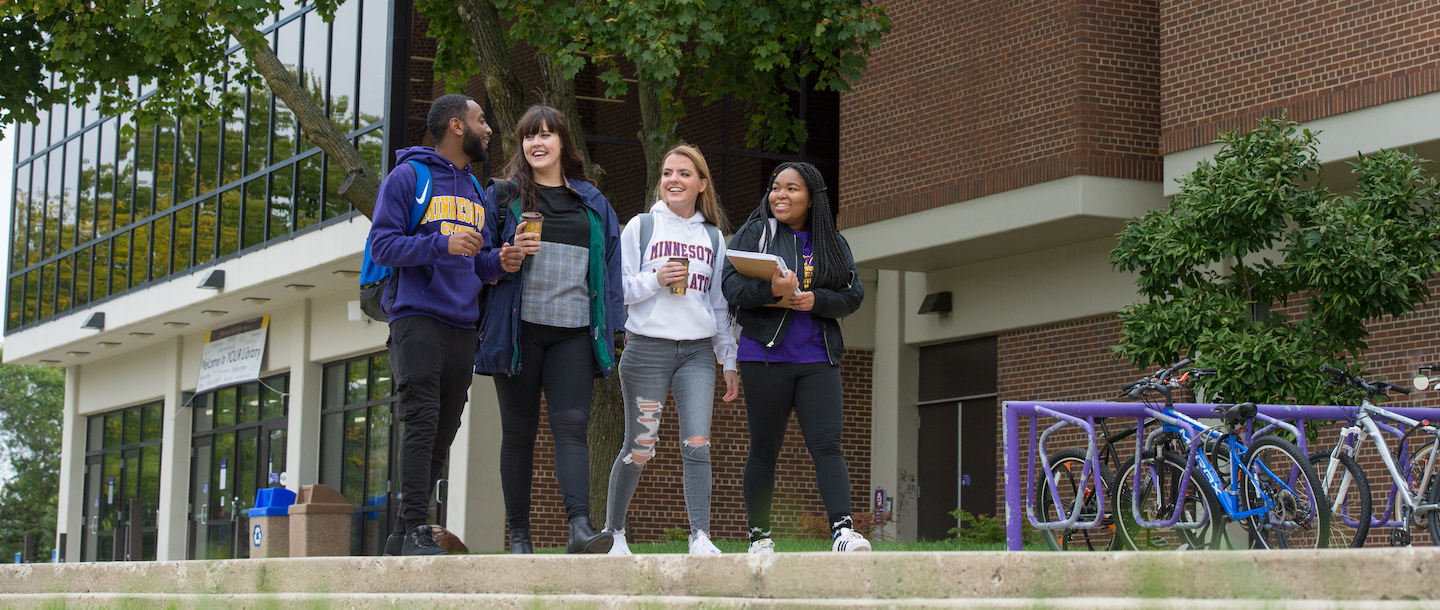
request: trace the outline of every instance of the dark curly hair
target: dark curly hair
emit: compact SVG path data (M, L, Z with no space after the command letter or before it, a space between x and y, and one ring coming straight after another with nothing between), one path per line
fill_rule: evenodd
M824 180L820 172L814 165L804 162L786 162L776 166L771 175L769 183L773 185L779 173L786 169L794 169L804 180L810 199L810 204L807 221L811 239L814 270L812 287L820 287L836 290L845 289L852 281L849 259L840 248L840 238ZM768 189L759 206L745 222L761 221L761 243L767 243L771 240L769 219L774 217L769 204L769 191Z

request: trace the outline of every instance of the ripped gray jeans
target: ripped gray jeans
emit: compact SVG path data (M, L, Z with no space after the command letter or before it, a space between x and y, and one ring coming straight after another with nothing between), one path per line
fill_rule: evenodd
M664 407L668 393L674 391L675 413L679 419L679 443L683 466L683 484L691 530L710 532L711 465L710 434L717 365L711 339L679 341L654 338L630 333L621 357L619 371L626 414L625 445L613 465L609 482L606 530L617 531L625 529L627 511L646 463L655 456L658 448L660 422L667 414Z

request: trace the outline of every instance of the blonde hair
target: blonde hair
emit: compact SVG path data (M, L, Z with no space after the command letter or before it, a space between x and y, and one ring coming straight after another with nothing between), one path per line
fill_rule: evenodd
M714 181L704 156L698 148L682 143L668 150L662 157L662 165L671 155L681 155L690 160L695 166L700 178L706 181L706 188L697 196L696 207L706 221L714 225L723 233L727 230L728 223L717 194ZM653 200L662 201L664 192L660 181L656 182Z

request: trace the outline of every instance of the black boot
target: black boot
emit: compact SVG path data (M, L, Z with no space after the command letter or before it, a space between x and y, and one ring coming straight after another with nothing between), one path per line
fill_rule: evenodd
M434 542L432 526L426 525L417 525L406 533L402 546L401 556L432 555L449 555L442 549Z
M596 532L592 530L589 515L582 515L570 519L570 535L567 547L567 553L606 554L613 545L613 534L606 532Z
M509 530L510 554L533 554L533 549L530 528L525 527L521 528L512 528Z

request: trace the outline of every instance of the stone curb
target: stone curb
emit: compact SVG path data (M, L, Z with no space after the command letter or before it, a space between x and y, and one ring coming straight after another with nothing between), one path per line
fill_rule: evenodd
M341 594L560 595L857 600L941 599L1141 598L1315 600L1427 600L1439 598L1440 548L1387 548L1350 550L1068 554L1032 552L872 553L855 554L797 553L695 557L684 555L640 555L629 557L544 555L480 555L437 557L350 557L208 561L0 565L0 594L117 593L209 594L300 593Z

